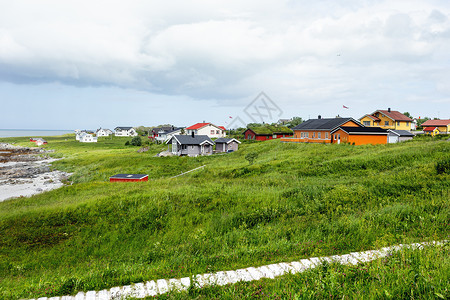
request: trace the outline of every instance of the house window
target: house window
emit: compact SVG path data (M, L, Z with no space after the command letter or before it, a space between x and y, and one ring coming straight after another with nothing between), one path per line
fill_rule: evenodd
M214 134L215 131L213 130L211 130L211 134Z
M216 130L216 134L219 134L221 132L218 130Z
M370 126L370 121L363 121L363 125L366 126Z
M389 126L389 121L385 121L385 126Z
M325 134L325 139L328 139L329 135L327 131Z
M274 139L278 138L277 137L277 135L275 134L271 137Z
M397 126L400 126L400 123L401 122L397 121Z
M318 132L318 139L321 139L321 132Z
M312 138L315 138L315 132L312 133Z

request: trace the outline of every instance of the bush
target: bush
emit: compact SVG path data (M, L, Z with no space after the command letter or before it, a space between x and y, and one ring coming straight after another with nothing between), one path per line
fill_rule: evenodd
M142 141L140 136L135 136L131 141L131 143L130 144L134 146L140 146L142 145Z
M130 145L130 141L126 141L125 146L129 146Z
M437 162L436 166L436 170L438 174L443 174L445 173L450 174L450 158L448 158L441 161Z
M252 153L247 153L249 154L245 155L245 159L249 162L250 165L252 165L255 159L258 157L258 153L254 152L250 152Z

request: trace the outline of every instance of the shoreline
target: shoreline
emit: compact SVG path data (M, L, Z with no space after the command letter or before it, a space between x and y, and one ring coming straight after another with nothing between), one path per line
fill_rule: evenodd
M71 174L57 170L51 171L50 168L51 163L60 159L49 158L46 154L53 152L40 148L30 148L12 145L5 143L0 143L0 202L17 198L28 197L48 191L62 187Z

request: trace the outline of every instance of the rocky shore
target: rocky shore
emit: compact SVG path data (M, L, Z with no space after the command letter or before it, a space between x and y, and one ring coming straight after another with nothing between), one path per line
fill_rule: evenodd
M4 143L0 143L0 201L20 197L28 197L40 193L61 187L71 174L59 171L51 171L50 164L58 159L53 159L48 156L48 153L53 152L40 148L32 148L22 147Z

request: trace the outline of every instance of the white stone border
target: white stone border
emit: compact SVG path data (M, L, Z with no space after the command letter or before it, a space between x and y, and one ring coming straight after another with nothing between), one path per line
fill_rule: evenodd
M272 264L259 267L252 267L230 271L221 271L214 273L207 273L193 276L193 283L190 277L186 277L179 279L161 279L119 287L113 287L108 290L81 292L74 296L53 297L49 298L45 297L39 298L36 300L100 300L123 299L130 296L138 298L142 298L166 293L172 290L176 290L180 291L187 290L193 284L199 288L210 285L218 285L220 286L241 281L248 281L259 280L263 278L270 278L270 279L290 273L295 274L320 265L323 261L332 262L337 262L346 265L354 265L367 262L387 256L391 252L397 251L403 248L421 249L425 246L442 245L449 241L446 240L442 241L438 241L408 244L402 244L394 246L382 248L378 250L371 250L360 252L354 252L342 255L336 255L325 257L316 257L285 263Z

